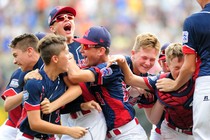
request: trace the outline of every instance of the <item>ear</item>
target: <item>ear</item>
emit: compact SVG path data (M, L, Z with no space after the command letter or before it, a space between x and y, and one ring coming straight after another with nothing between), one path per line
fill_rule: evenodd
M59 56L53 55L51 59L52 62L57 63L58 63L59 58L57 57Z
M29 56L32 56L34 51L34 48L30 47L28 47L27 50L26 50Z
M55 28L52 24L50 27L50 31L54 33L55 33Z
M133 58L136 52L134 51L136 50L131 50L131 58Z

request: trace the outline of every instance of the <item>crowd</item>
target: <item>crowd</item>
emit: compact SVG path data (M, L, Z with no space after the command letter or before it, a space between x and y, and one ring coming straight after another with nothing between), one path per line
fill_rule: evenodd
M157 35L161 42L161 43L177 41L181 39L181 35L180 31L185 17L199 8L195 2L180 0L175 1L171 0L162 0L158 1L146 0L110 0L106 1L92 0L91 2L87 0L73 0L69 1L65 0L54 1L46 0L38 0L34 1L30 0L23 0L17 1L5 0L0 2L0 42L0 58L6 61L0 61L1 71L1 76L4 80L2 81L8 81L9 76L15 68L10 62L12 57L8 56L9 50L8 45L12 38L22 33L29 32L48 31L47 18L51 8L56 5L72 5L78 12L78 16L75 22L78 28L75 32L76 35L81 36L84 31L91 25L95 24L99 25L103 24L109 29L113 36L112 41L113 49L113 53L118 52L126 53L132 46L136 34L147 31L148 32L152 32ZM1 85L1 89L5 87L5 82Z

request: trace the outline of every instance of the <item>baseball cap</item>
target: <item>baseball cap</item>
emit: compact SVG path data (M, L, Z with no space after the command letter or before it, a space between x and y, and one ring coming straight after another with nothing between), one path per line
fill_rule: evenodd
M42 32L38 32L34 34L36 35L35 36L40 40L41 40L46 34Z
M48 23L49 27L52 23L52 22L55 18L55 17L61 13L71 13L75 18L76 14L76 10L74 8L66 6L56 6L58 7L54 7L50 13L48 19Z
M91 27L89 30L88 29L85 33L83 37L84 38L76 38L73 40L82 44L93 45L99 45L104 47L109 48L111 44L111 36L108 30L103 26L95 26Z
M166 59L165 55L165 51L167 47L168 47L170 43L166 43L161 47L161 51L159 56L159 60L165 60Z

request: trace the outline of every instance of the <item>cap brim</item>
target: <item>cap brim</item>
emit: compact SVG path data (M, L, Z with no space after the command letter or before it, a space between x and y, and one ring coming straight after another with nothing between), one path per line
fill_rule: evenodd
M75 38L77 39L72 39L75 41L80 43L81 44L95 45L99 44L94 42L93 42L84 38Z

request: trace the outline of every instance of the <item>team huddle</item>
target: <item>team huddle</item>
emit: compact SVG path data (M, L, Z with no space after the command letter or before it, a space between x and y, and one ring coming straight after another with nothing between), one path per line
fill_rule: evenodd
M210 41L210 0L197 0L203 10L188 17L185 21L183 27L183 38L182 43L167 43L161 46L157 37L151 33L142 33L137 35L130 56L117 54L115 55L110 55L111 47L111 35L107 28L103 26L93 26L88 29L81 38L74 36L76 11L72 7L60 6L54 7L50 12L48 22L51 33L25 33L15 37L11 42L9 46L14 59L14 64L19 65L18 69L14 71L6 88L1 96L4 101L4 107L8 114L8 118L0 128L0 140L72 140L76 139L85 140L175 140L205 140L210 137L208 131L210 127L209 122L209 91L210 71L209 67ZM153 126L149 139L141 123L141 118L137 118L135 112L134 105L138 105L138 109L143 109L147 118ZM149 71L154 65L157 60L162 70L156 74L150 74Z

